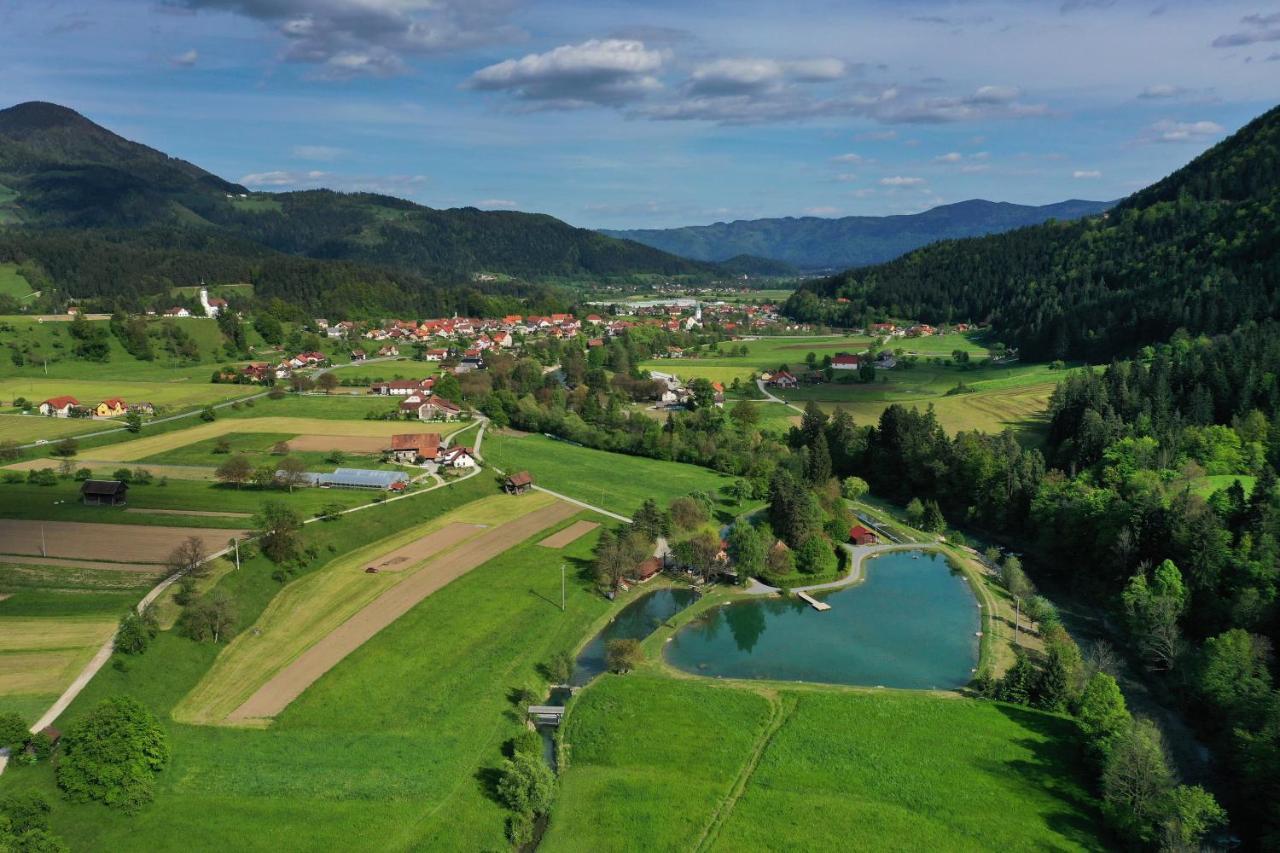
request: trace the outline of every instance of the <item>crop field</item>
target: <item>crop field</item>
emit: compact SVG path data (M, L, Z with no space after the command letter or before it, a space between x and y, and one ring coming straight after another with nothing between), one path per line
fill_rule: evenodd
M0 400L7 405L20 396L36 404L47 398L65 395L73 396L84 405L93 405L109 397L120 397L130 404L144 402L176 411L234 399L256 393L260 390L247 386L210 384L206 377L203 383L196 380L173 382L137 382L106 380L19 378L0 379ZM96 421L97 429L108 428L113 424L109 421ZM82 365L80 375L93 372Z
M985 356L988 351L987 340L982 332L955 333L947 334L918 337L893 338L883 348L894 350L901 348L906 352L924 355L950 357L954 351L961 350L970 353L972 357Z
M152 578L125 573L6 563L0 563L0 709L15 710L32 723L60 694L111 633L119 616L143 595Z
M507 849L503 834L504 811L493 799L491 786L503 742L523 728L522 715L509 697L518 686L544 691L547 683L536 667L558 651L571 651L592 626L625 602L610 603L598 595L586 575L570 573L565 612L559 606L561 562L580 568L589 561L595 532L556 552L537 546L540 535L486 562L425 599L349 655L304 693L267 729L194 726L172 722L171 709L203 676L220 650L164 632L126 673L104 668L63 717L69 722L106 696L128 693L152 708L169 730L175 760L158 776L156 802L132 818L94 804L72 804L57 795L49 765L13 768L0 777L0 795L17 790L37 790L51 802L53 828L75 849L166 849L179 837L187 849L264 851L376 846L385 849ZM249 625L278 589L260 557L220 582L241 604L244 625ZM366 514L380 529L432 510L419 504L411 511L400 509L426 496L308 530L332 542L354 540L349 523ZM493 488L476 478L442 492ZM198 821L202 832L193 836L187 829Z
M1081 774L1074 724L1069 719L996 703L893 692L798 689L765 693L703 681L637 673L622 677L607 676L587 689L572 705L563 735L571 758L544 850L686 849L694 838L717 850L798 848L809 850L886 849L890 850L1107 849L1098 835L1099 818Z
M497 526L556 503L549 495L536 494L531 501L515 500L501 494L482 499L363 547L286 587L269 605L252 629L231 642L202 682L174 710L175 718L188 723L218 724L226 720L275 675L382 595L415 575L410 565L398 571L369 574L363 570L385 556L454 524L467 525L471 535L451 543L455 548L470 538L482 536L486 528L472 525ZM415 562L420 565L428 560L426 554Z
M89 454L96 460L130 462L151 458L204 441L236 433L254 434L307 435L383 437L400 433L430 431L448 435L470 425L466 422L446 422L429 424L401 421L354 421L313 418L269 417L229 418L200 424L187 429L149 436L95 449Z
M731 478L697 466L629 456L578 446L539 435L507 436L490 431L486 435L481 450L486 462L502 469L509 474L522 470L530 471L539 485L596 506L624 515L632 514L646 498L654 498L661 504L694 491L706 490L718 498L720 487L732 482Z
M334 503L345 508L370 502L374 496L368 492L354 490L301 488L293 492L232 487L197 481L171 479L166 483L132 484L129 490L127 508L86 506L79 503L79 483L65 479L48 486L24 483L0 484L0 518L85 522L116 524L232 528L245 527L247 516L259 511L263 502L269 500L282 502L304 516L309 516ZM103 468L96 473L108 477L113 469Z
M210 552L224 548L231 533L200 528L152 525L143 525L129 531L128 537L119 536L120 529L112 525L64 521L33 521L0 517L0 550L7 554L48 556L76 560L89 560L130 564L160 564L182 540L193 536L201 539Z

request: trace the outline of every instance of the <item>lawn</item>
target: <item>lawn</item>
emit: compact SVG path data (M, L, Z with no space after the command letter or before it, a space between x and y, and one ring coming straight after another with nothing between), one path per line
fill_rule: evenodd
M229 454L245 454L256 468L273 460L278 461L283 457L273 455L273 448L281 442L288 444L296 435L288 433L258 432L232 432L216 438L207 438L197 442L148 456L139 461L144 465L216 466L222 463ZM305 462L309 471L332 471L336 465L381 470L406 470L401 466L383 462L380 453L359 453L347 451L338 462L330 461L331 452L290 450L288 455ZM230 451L219 451L219 444L225 441L230 445Z
M208 383L207 376L203 382L196 380L177 382L139 382L108 380L21 378L0 379L0 399L7 404L20 396L35 404L50 397L72 395L84 405L93 405L109 397L120 397L130 404L144 402L176 411L222 402L261 391L250 386L224 385ZM96 375L96 371L82 365L78 375ZM108 428L119 423L98 421L98 428Z
M573 704L563 733L571 759L543 850L691 849L702 836L711 849L899 850L1106 849L1098 834L1099 820L1084 783L1074 723L1067 719L997 703L924 695L803 688L775 693L641 672L622 677L607 677L588 688ZM770 703L775 715L765 737Z
M537 435L514 437L488 431L483 441L482 454L487 464L500 468L509 474L522 470L530 470L538 484L576 499L629 517L646 498L654 498L663 506L672 499L705 489L719 498L719 489L734 479L702 467L620 454L583 447Z
M674 374L685 380L700 377L728 384L736 377L745 382L753 375L763 370L774 370L784 364L794 369L804 366L807 353L813 352L818 359L844 351L855 353L866 349L871 343L870 339L836 335L823 337L801 338L779 336L720 344L722 353L733 351L733 355L717 354L709 350L699 353L686 352L686 356L678 359L651 359L640 364L641 369ZM747 356L737 355L740 347L747 347Z
M7 263L0 263L0 295L6 295L11 296L21 302L27 299L33 292L29 283L18 271L17 264ZM0 201L4 201L3 194L4 190L0 187Z
M133 819L96 805L69 804L57 794L48 765L12 769L0 778L0 794L27 789L39 790L53 803L53 827L75 849L158 850L181 846L186 850L375 849L504 850L503 811L488 795L502 744L520 728L522 716L509 697L515 687L546 688L537 666L558 650L571 650L613 605L593 592L593 584L576 570L588 560L597 534L591 533L559 552L535 545L542 534L483 565L429 597L331 670L266 730L195 726L172 722L169 710L202 678L218 650L164 632L146 654L133 660L128 673L105 668L65 715L63 725L104 697L127 692L154 709L170 733L174 759L158 779L157 801ZM279 586L266 577L267 568L259 558L220 582L241 602L242 624L251 624ZM559 609L560 564L566 557L572 567L565 613ZM318 525L332 542L343 520L334 526ZM442 508L419 506L413 516L420 519ZM358 541L349 529L340 539Z
M12 441L23 444L42 439L51 441L56 439L119 426L115 422L84 419L56 418L34 415L0 414L0 441Z
M1235 481L1239 480L1247 497L1252 492L1257 479L1254 475L1209 475L1195 479L1192 483L1192 491L1206 498L1218 490L1229 488Z

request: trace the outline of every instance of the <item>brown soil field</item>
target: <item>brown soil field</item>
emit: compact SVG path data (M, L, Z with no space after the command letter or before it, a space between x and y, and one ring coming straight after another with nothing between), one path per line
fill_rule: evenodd
M127 508L124 512L131 513L157 515L165 515L207 517L252 518L252 513L174 509Z
M212 481L216 479L214 473L216 469L212 467L177 465L156 465L152 464L130 465L115 461L97 460L76 457L75 463L77 468L84 467L90 468L97 476L104 476L122 467L132 467L143 468L156 477L167 477L171 479ZM38 458L11 464L5 467L13 470L24 471L58 467L58 461L47 458Z
M156 564L140 564L118 563L88 560L82 560L25 555L18 557L12 557L6 560L0 555L0 562L8 563L19 562L28 566L40 566L63 567L76 569L97 570L161 575L164 571L164 567Z
M545 528L568 518L580 511L578 507L558 501L550 505L478 535L437 559L430 561L411 576L373 601L279 672L227 717L229 721L236 722L275 717L308 687L362 644L438 589Z
M487 525L457 523L453 523L385 555L370 565L380 571L398 572L436 555L475 534L477 530L485 528Z
M210 553L223 549L230 537L243 537L247 531L181 527L131 525L126 536L118 525L108 524L0 519L0 553L28 555L41 555L42 526L48 556L83 560L118 560L122 562L162 563L175 546L190 535L200 538Z
M289 439L288 443L291 450L298 452L323 452L338 450L349 453L364 454L376 454L390 446L390 437L347 435L336 435L332 436L309 434L305 434Z
M537 544L544 547L557 549L565 547L585 535L599 526L596 522L580 520L543 540Z

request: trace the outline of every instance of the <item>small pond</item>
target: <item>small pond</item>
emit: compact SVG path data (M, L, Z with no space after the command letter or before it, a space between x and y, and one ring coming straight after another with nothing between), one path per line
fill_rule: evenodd
M606 646L609 641L617 639L632 639L641 640L647 637L664 622L690 605L698 596L693 590L685 588L658 589L645 594L629 604L585 646L576 660L571 685L581 687L606 670Z
M796 598L738 601L712 610L682 628L667 645L667 661L683 670L705 676L785 680L916 689L955 689L967 684L977 663L981 611L964 576L952 570L944 556L930 551L897 551L865 561L866 579L859 585L819 595L832 609L820 613Z

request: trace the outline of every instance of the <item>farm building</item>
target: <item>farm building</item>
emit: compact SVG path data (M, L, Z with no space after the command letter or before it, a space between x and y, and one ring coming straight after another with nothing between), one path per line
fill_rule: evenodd
M40 414L48 416L66 418L71 416L73 410L79 406L78 400L71 396L58 396L44 401L38 406Z
M831 364L832 368L838 370L854 370L858 368L861 362L860 358L856 355L841 353L833 357Z
M410 464L422 461L431 461L436 459L439 454L441 436L436 433L393 434L389 451L390 457L396 461Z
M324 488L342 488L365 489L385 491L398 491L407 487L409 480L408 475L402 472L346 468L338 468L330 474L307 474L308 478L313 485Z
M507 478L504 484L504 490L509 494L517 495L522 494L532 488L534 480L531 474L527 471L522 471L511 475Z
M388 396L407 396L429 390L434 384L434 379L428 378L427 379L395 380L388 382L376 383L370 387L370 394Z
M81 487L81 495L82 503L89 505L100 505L115 506L125 504L128 488L128 484L118 480L86 480Z
M437 396L433 396L428 400L417 405L416 410L417 417L421 420L453 420L461 414L461 409L457 404Z
M770 384L776 387L783 388L794 388L798 383L794 375L786 371L778 371L772 378Z
M850 529L849 534L849 538L852 543L858 545L870 545L874 544L878 541L875 533L861 524Z
M657 557L650 557L637 565L634 571L634 581L638 583L643 583L650 580L661 572L663 568L663 562L661 558Z
M470 449L464 446L456 446L445 451L441 456L439 461L441 466L457 469L469 469L477 467L477 463Z
M93 412L96 417L111 417L122 416L128 411L128 407L125 401L119 398L109 398L102 401L95 406Z

